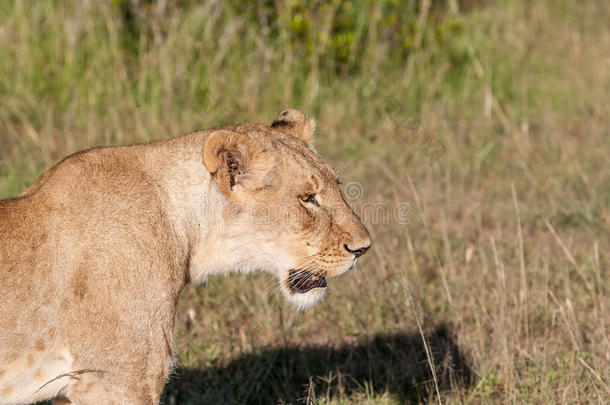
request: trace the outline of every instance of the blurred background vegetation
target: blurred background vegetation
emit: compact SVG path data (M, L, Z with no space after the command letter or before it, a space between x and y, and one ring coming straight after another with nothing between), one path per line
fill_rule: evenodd
M363 218L375 238L375 246L354 272L329 283L329 297L320 307L301 315L286 306L266 275L225 277L184 291L177 321L177 341L182 365L166 389L165 403L316 403L493 402L604 403L609 396L610 330L608 275L610 244L610 97L610 3L605 1L527 0L237 1L202 0L24 1L4 0L0 2L0 198L16 196L50 165L72 152L96 145L117 145L176 136L202 128L245 121L270 122L285 107L299 108L318 120L317 149L337 167L345 183L357 180L365 193L350 201L357 211L365 204L381 204L390 212L386 221L364 212ZM398 203L408 203L408 224L397 222L392 210Z

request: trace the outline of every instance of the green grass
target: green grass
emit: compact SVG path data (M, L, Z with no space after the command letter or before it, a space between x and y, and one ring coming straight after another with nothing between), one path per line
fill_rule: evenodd
M351 203L358 212L368 203L388 207L387 225L366 211L364 217L376 243L354 271L329 284L329 296L321 305L304 314L292 310L273 289L274 281L265 275L232 275L187 288L180 301L176 333L181 365L166 389L165 403L436 403L603 403L610 394L610 322L608 285L610 261L610 134L610 40L607 29L610 7L601 1L560 1L432 2L405 3L356 1L352 5L308 7L298 1L275 12L273 3L261 2L259 7L212 1L181 1L179 7L163 9L145 2L131 10L128 2L1 2L0 13L0 198L16 195L48 167L67 154L93 145L130 143L169 137L220 124L244 121L270 122L285 106L297 107L318 118L317 149L339 169L344 183L359 181L365 194ZM395 206L408 203L405 221L397 221Z

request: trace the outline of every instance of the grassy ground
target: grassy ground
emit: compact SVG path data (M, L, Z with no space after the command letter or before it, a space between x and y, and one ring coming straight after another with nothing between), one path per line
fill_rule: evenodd
M14 196L58 159L74 151L98 144L123 144L173 136L227 122L246 121L268 122L287 105L302 109L318 119L317 149L339 169L348 195L374 236L375 245L353 272L329 283L329 298L310 312L298 313L284 303L267 275L223 277L184 290L177 319L177 340L181 364L165 392L164 403L388 403L421 402L604 403L610 396L610 167L607 160L610 153L610 5L602 1L517 1L449 2L444 8L423 0L401 10L414 21L407 36L408 44L398 49L387 33L382 6L357 1L352 11L357 39L368 46L349 45L345 54L336 53L331 26L337 8L319 7L315 14L282 5L277 22L309 20L322 34L307 37L304 52L292 24L265 25L260 13L254 25L243 12L215 0L168 10L161 2L146 9L147 33L128 28L120 0L108 5L93 3L1 2L0 11L0 197Z

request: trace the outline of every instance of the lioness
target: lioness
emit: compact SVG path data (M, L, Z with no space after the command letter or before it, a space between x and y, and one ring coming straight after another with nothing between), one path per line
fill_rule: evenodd
M0 404L28 403L55 397L56 403L97 404L157 404L174 360L173 330L177 298L187 282L201 282L213 274L264 269L278 276L285 297L299 308L309 308L324 296L328 278L350 270L372 242L366 229L341 196L335 172L309 147L315 124L299 111L286 110L271 125L247 124L211 129L172 139L143 145L97 148L74 154L47 171L18 198L0 201Z

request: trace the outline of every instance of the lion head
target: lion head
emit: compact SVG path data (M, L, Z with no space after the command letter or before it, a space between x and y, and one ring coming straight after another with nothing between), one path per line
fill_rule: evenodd
M272 272L278 277L281 290L290 302L303 309L312 306L324 296L327 286L327 279L343 273L353 268L358 258L370 248L371 240L368 231L346 202L341 193L337 174L313 149L310 144L316 124L299 111L286 109L270 126L246 124L212 130L204 142L203 160L212 180L210 184L220 197L221 211L214 207L217 216L221 217L220 230L214 236L214 246L224 246L213 260L228 260L234 269L249 270L258 268Z

